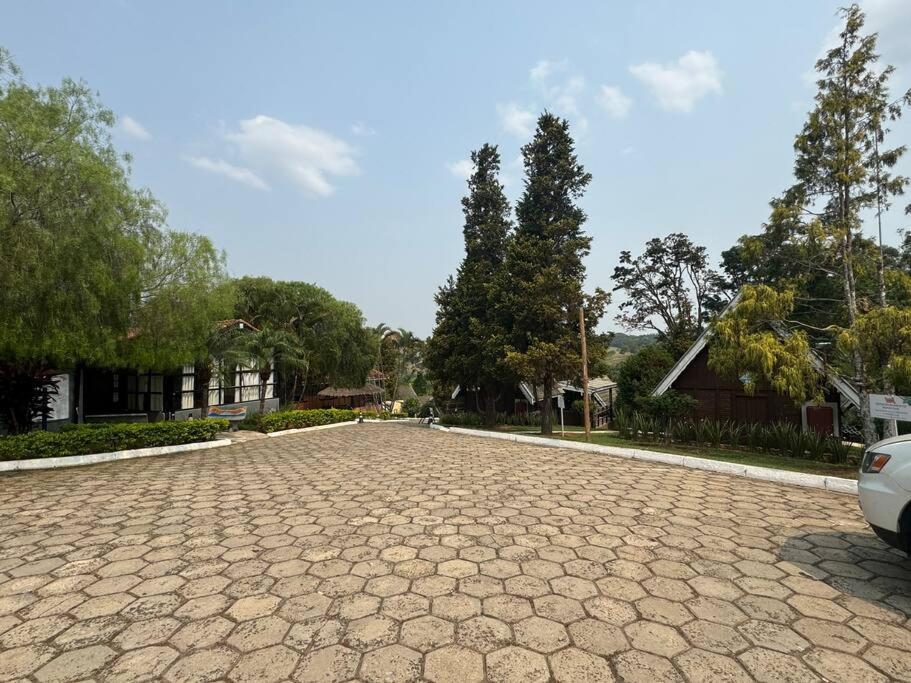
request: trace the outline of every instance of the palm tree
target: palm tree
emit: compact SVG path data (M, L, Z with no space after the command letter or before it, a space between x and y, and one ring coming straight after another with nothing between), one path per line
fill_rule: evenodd
M206 419L208 412L211 381L218 374L221 385L229 382L227 367L224 358L235 353L239 350L242 332L233 322L219 325L213 328L205 342L205 357L196 363L195 367L197 388L201 391L201 417Z
M295 335L285 330L267 328L262 330L253 331L244 335L237 351L230 355L237 360L237 364L257 373L259 380L259 408L261 414L265 412L266 390L273 372L277 367L287 371L304 370L308 367L308 355Z

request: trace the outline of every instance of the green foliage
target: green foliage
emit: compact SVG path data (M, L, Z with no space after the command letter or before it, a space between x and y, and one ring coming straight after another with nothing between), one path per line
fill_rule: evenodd
M293 281L279 281L264 277L244 277L236 281L237 301L234 316L248 321L256 327L283 330L294 335L300 352L306 359L306 372L301 369L286 376L287 391L286 402L296 399L307 392L308 387L315 389L327 384L342 387L359 387L365 385L367 374L377 361L377 341L372 331L365 326L361 311L353 304L335 299L328 291L312 284Z
M402 410L410 417L415 417L421 409L422 405L420 400L416 397L407 397L402 403Z
M0 358L13 369L35 363L63 368L81 362L99 365L130 365L150 369L169 369L195 356L214 316L226 307L219 288L224 280L224 262L206 238L163 230L165 210L147 191L135 190L129 184L128 158L119 156L109 138L115 115L98 101L87 85L67 79L58 87L33 87L16 77L5 52L0 60L0 264Z
M617 398L619 406L627 410L641 410L655 388L674 364L674 358L662 344L654 344L643 348L635 354L624 359L617 368L615 380L617 384Z
M47 369L71 367L80 363L164 371L202 356L211 324L230 310L231 289L227 288L223 257L205 237L165 230L166 211L148 192L130 187L128 158L117 155L109 135L115 119L85 84L66 79L59 87L33 87L20 79L6 52L0 50L0 264L0 357L5 375L19 375L23 386ZM18 420L15 429L28 430L31 420ZM21 398L25 405L32 405L35 395Z
M36 431L14 436L0 437L0 461L69 456L192 443L210 440L219 432L228 431L228 420L206 420L168 421L144 424L94 424L72 425L59 432Z
M693 413L698 403L693 397L673 390L669 390L659 396L646 395L640 399L639 404L644 412L664 423L672 419L684 417Z
M695 245L684 233L673 233L663 238L654 238L648 241L642 254L634 258L630 251L621 251L619 264L613 271L614 291L622 290L626 296L619 306L621 312L615 319L626 328L636 330L653 330L665 344L682 354L703 328L707 310L719 294L720 277L709 267L706 247Z
M780 322L788 319L793 309L794 293L789 291L778 292L764 285L745 285L742 290L737 304L712 323L708 362L709 368L723 377L742 380L746 393L752 394L760 381L766 382L778 393L800 403L810 399L821 400L820 374L811 361L809 340L802 330L791 332Z
M463 200L465 254L455 278L450 278L435 296L438 307L434 332L427 345L426 364L436 383L482 388L485 394L488 421L492 420L496 386L509 375L504 363L506 336L497 307L496 278L501 276L511 226L509 205L498 177L500 166L500 157L496 146L486 144L470 155L475 168L468 182L468 193Z
M316 409L312 410L291 410L274 412L262 415L258 421L258 430L267 433L291 429L296 429L352 421L358 418L358 413L353 410L331 409Z
M775 453L785 457L841 464L845 464L854 456L858 455L850 445L844 443L840 438L799 430L792 423L750 424L736 423L729 420L722 421L686 418L673 418L667 421L639 412L620 410L616 413L613 425L622 439L652 442L662 441L695 446L726 447L751 451Z
M551 395L556 379L575 378L580 374L578 307L585 308L590 353L594 361L604 351L593 333L609 298L601 289L588 296L583 290L585 275L584 257L590 252L591 239L583 230L586 214L579 204L592 177L578 161L567 121L546 112L539 117L533 139L522 148L526 187L516 206L517 228L507 247L503 270L497 280L497 298L502 328L508 331L507 364L514 374L543 388L547 395ZM546 400L542 407L542 433L552 433L552 405Z
M614 332L609 345L612 348L616 348L628 353L635 353L647 346L654 344L658 341L658 334L628 334L620 332Z

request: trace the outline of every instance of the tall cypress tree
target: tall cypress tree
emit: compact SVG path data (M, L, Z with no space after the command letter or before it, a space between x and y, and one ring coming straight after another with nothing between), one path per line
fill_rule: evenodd
M601 289L589 298L582 290L585 273L583 259L590 251L591 239L582 229L587 214L577 205L592 177L577 160L567 121L545 111L539 118L534 138L522 150L525 173L525 189L516 207L517 227L508 246L504 270L497 287L502 327L509 331L510 348L506 363L520 377L543 389L542 434L552 433L552 411L551 398L557 380L578 377L582 368L579 350L578 306L585 305L588 330L594 330L608 297Z
M465 255L455 279L451 278L439 291L437 321L433 336L428 344L426 363L437 380L460 385L466 389L481 388L485 398L485 422L490 425L495 423L497 394L505 372L504 333L499 324L493 299L493 283L504 262L508 235L511 228L509 204L499 180L500 156L496 146L487 143L470 155L475 168L468 181L469 192L463 199Z

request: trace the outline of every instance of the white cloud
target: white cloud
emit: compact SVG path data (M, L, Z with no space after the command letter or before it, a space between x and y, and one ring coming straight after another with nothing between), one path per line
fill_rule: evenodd
M221 159L211 159L207 157L186 157L186 161L196 167L206 171L222 175L236 181L254 188L262 190L270 190L269 186L258 176L254 172L247 168L239 167Z
M335 192L330 178L357 175L360 171L355 159L356 150L346 142L324 131L302 125L293 125L269 116L259 115L253 118L240 121L238 129L225 134L225 138L234 145L239 156L247 163L264 174L281 176L314 195L327 196Z
M879 33L878 47L881 54L883 63L911 68L911 12L911 4L906 0L865 0L860 4L867 17L866 30ZM896 75L906 81L908 75L897 71Z
M661 107L669 111L688 112L692 110L697 101L711 93L720 94L722 90L721 81L722 73L714 56L708 51L689 51L674 63L662 64L647 62L630 67L630 72L649 87Z
M629 112L633 103L632 99L624 94L619 88L612 86L601 85L600 103L610 116L620 119L625 117Z
M535 115L532 109L525 109L513 102L505 104L498 104L496 108L503 128L508 132L519 137L528 138L532 133L535 120Z
M148 140L152 137L148 130L135 119L125 114L120 120L120 128L129 136L142 140Z
M375 135L375 130L362 121L358 121L351 126L351 130L352 134L363 137Z
M567 61L564 59L557 62L545 59L540 61L530 70L529 75L532 82L540 82L548 80L554 74L567 68Z
M473 172L474 166L470 159L464 159L458 161L446 164L447 167L452 174L459 178L467 180Z

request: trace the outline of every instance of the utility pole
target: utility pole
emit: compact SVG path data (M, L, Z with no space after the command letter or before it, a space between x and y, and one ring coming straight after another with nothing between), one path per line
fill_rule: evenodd
M591 438L590 404L589 389L587 349L587 345L584 314L584 310L582 306L579 307L579 319L581 346L582 366L582 374L584 414L583 417L586 442L590 442Z

